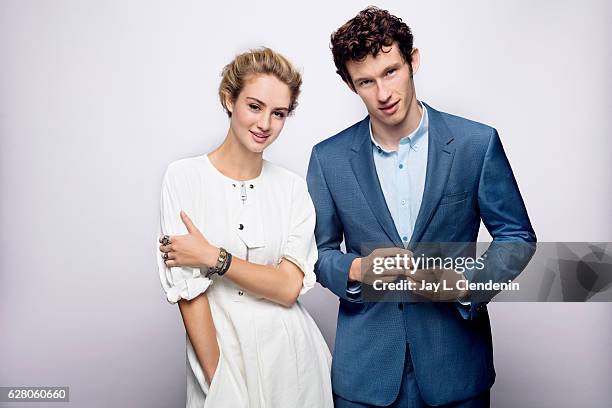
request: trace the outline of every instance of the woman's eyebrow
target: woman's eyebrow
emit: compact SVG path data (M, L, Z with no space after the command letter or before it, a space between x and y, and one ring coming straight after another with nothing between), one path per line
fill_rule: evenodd
M264 102L254 97L247 96L246 99L250 99L255 101L263 106L268 106ZM290 110L286 107L277 107L273 109L276 110L283 110L287 111Z

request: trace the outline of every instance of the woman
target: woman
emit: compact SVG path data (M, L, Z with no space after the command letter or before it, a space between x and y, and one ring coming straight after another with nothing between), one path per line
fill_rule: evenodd
M170 302L179 304L187 334L188 384L187 391L187 407L252 407L332 407L329 351L314 321L295 299L315 285L314 264L318 256L314 236L315 213L304 179L263 159L262 153L278 136L288 115L296 108L302 77L284 57L265 47L239 55L224 68L219 93L221 103L231 121L224 142L210 154L173 162L167 169L162 186L160 256L159 269L162 285Z

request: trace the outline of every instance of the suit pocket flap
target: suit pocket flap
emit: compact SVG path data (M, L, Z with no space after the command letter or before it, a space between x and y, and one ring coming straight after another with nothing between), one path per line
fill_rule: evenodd
M443 196L442 196L441 200L439 204L440 205L450 204L457 203L463 201L467 198L468 193L466 192L461 192L459 193L448 194Z

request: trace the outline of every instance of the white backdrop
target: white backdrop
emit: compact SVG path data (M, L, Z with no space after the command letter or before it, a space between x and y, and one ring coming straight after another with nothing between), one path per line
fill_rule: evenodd
M159 188L164 167L174 159L204 153L222 141L228 124L216 97L220 70L237 52L265 44L285 54L302 69L305 81L299 107L265 157L305 176L311 146L365 116L363 105L336 76L329 48L329 34L369 3L362 1L310 1L299 6L290 2L119 1L44 1L0 0L0 257L0 386L44 385L71 386L71 407L183 407L185 374L184 331L177 307L166 303L156 274L154 242L158 223ZM495 126L500 133L540 241L612 241L612 188L610 123L612 58L610 48L612 5L605 1L381 1L376 4L403 18L413 30L423 61L416 77L417 96L434 107ZM608 304L495 304L490 305L498 379L492 393L493 407L539 407L608 406L612 400L609 379L612 372L612 306ZM320 286L303 299L331 345L334 337L337 300Z

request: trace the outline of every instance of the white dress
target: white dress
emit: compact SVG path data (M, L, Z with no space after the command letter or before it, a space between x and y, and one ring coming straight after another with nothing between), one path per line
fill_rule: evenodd
M207 382L187 335L187 407L226 408L296 408L307 407L318 408L333 407L330 375L331 357L325 341L312 318L298 302L288 308L251 294L228 279L215 275L209 280L199 268L179 267L169 268L157 255L161 282L169 303L175 303L181 299L192 299L206 291L216 329L220 353L219 363L211 384ZM163 180L161 199L161 232L168 235L179 235L187 233L178 213L183 209L212 245L224 248L235 256L255 263L277 265L283 257L296 264L304 273L302 294L315 285L314 265L317 259L317 250L314 238L315 212L304 180L289 171L265 161L260 176L252 180L241 182L226 177L215 168L206 155L176 161L169 165Z

